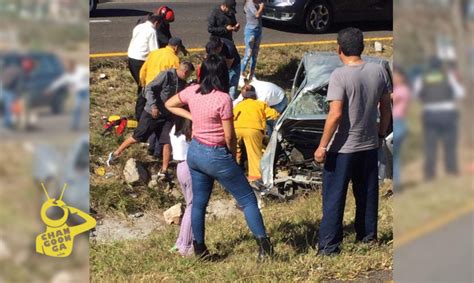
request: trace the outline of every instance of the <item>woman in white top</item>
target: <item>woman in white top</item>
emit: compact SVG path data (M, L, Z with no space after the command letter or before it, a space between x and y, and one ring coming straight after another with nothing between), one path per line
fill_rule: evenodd
M172 252L177 251L183 256L189 256L193 255L193 241L194 239L191 226L191 221L192 201L193 197L192 190L192 184L190 171L186 160L189 144L192 138L192 124L190 120L179 117L176 122L170 133L170 139L173 150L173 159L178 162L176 175L182 190L186 204L186 208L181 223L179 235L175 245L171 250Z

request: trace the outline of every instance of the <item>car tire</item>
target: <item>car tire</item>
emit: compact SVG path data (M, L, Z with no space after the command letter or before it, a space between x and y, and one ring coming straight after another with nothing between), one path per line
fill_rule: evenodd
M317 1L310 6L306 12L305 22L305 26L307 31L313 33L324 33L328 31L331 25L332 21L332 10L329 4L325 1Z
M89 0L89 11L91 15L95 10L96 10L98 2L98 0Z

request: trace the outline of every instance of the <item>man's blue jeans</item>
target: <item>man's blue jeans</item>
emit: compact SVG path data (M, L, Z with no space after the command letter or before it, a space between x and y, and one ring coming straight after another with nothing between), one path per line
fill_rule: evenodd
M4 89L0 89L2 92L3 99L4 103L4 126L7 128L12 128L13 126L12 113L11 109L14 102L15 97L13 93L8 90Z
M237 91L240 75L240 64L238 64L230 69L229 70L229 83L230 85L229 94L233 101L234 100L238 98L239 94Z
M325 254L330 254L339 252L343 237L343 217L349 181L352 181L352 187L356 205L355 228L357 241L371 241L377 239L378 205L378 182L377 153L378 149L352 153L327 153L323 174L323 216L319 232L319 252Z
M89 113L89 94L88 90L81 90L76 94L76 98L74 107L72 123L72 129L74 130L78 130L81 122L82 112ZM83 112L82 110L83 106L85 108Z
M193 232L195 240L199 245L205 243L205 216L206 210L215 180L224 186L224 188L230 192L242 208L248 225L255 237L266 237L266 234L262 216L258 207L256 197L247 180L242 170L238 165L227 148L223 146L211 146L205 145L193 140L188 151L187 160L190 170L192 179L193 203L191 219Z
M250 73L254 74L257 62L257 58L259 53L260 45L262 37L262 27L256 26L258 27L246 27L244 31L244 39L246 48L245 50L244 57L242 63L241 69L241 73L244 73L250 60Z

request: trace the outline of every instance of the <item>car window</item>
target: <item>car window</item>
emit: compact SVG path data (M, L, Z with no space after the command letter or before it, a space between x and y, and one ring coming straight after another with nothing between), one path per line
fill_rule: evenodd
M42 74L40 75L57 73L60 71L59 68L59 62L52 56L34 56L33 59L35 63L35 67L33 71L33 74Z
M326 98L327 94L328 86L327 84L319 88L315 89L302 90L304 91L295 98L294 102L292 102L288 108L288 114L293 117L304 116L308 116L321 115L328 114L329 110L329 104Z

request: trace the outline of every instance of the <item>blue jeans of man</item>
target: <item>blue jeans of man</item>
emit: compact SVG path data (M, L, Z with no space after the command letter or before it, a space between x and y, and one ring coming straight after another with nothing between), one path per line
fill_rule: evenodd
M401 182L401 177L400 173L401 167L401 150L402 144L407 132L406 123L404 119L395 118L393 122L393 134L394 132L393 139L393 175L394 189L397 190L400 188Z
M246 26L244 33L244 39L246 48L245 50L244 57L242 63L241 69L241 73L244 73L246 69L250 60L250 74L254 74L257 62L257 58L259 53L260 45L262 37L262 27L259 26L253 27Z
M238 98L239 94L237 91L238 83L239 83L240 71L240 64L236 64L235 66L230 69L229 70L229 82L230 86L229 90L229 94L233 101L234 100Z
M187 159L192 178L193 204L191 217L192 229L195 239L198 244L203 244L205 241L205 213L213 187L215 179L222 184L224 188L230 192L243 210L248 226L255 237L266 237L266 234L262 216L258 207L256 197L243 172L234 159L227 147L223 146L211 146L205 145L193 140L188 150Z
M356 205L355 228L357 241L371 241L377 239L378 207L378 174L377 161L378 149L371 150L352 153L338 153L328 152L324 166L323 177L323 190L322 194L323 206L323 216L319 232L319 252L325 254L339 253L343 238L343 218L349 182L352 181L352 187Z
M86 108L84 109L85 111L84 112L88 113L89 111L89 94L88 90L80 90L76 95L75 103L74 107L72 123L72 129L74 130L78 130L80 125L82 113L82 108Z
M459 171L458 166L457 150L458 142L458 125L459 115L457 110L451 110L447 111L424 111L423 116L425 162L424 167L425 180L432 180L436 176L435 172L437 161L437 151L438 143L441 141L444 153L444 163L446 172L453 175L457 175Z
M4 103L4 126L7 128L12 128L13 126L12 111L12 106L15 98L14 94L10 91L5 89L0 89L2 92L3 99Z

